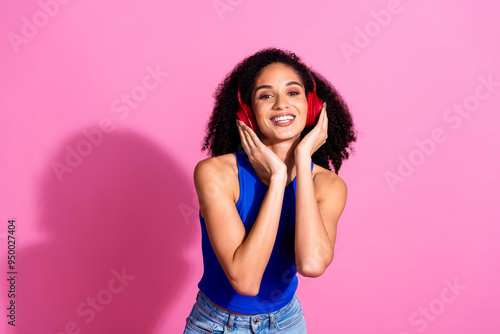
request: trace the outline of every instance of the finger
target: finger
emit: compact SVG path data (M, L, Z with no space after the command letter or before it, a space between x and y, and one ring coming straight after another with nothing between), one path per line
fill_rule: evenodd
M323 102L322 108L321 109L319 113L318 120L316 124L317 127L321 127L321 126L324 116L326 108L326 102Z
M241 121L238 121L238 131L240 136L240 140L243 148L248 154L250 148L249 147L244 131L244 126Z
M322 112L320 118L321 116L321 126L322 130L327 131L328 127L328 117L326 109L326 102L324 102Z
M256 147L259 147L260 145L264 145L262 143L255 132L250 128L248 127L246 127L247 132L249 141L250 142Z
M247 146L250 149L255 149L256 147L256 146L254 142L251 137L250 132L250 131L254 132L245 124L242 124L242 129L243 135L245 139Z
M325 118L324 124L325 122L325 128L324 128L326 132L328 129L328 115L325 107L324 116L324 120Z

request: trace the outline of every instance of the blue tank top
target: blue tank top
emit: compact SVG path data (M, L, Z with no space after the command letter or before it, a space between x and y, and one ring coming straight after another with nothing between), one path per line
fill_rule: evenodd
M207 232L204 220L200 213L204 273L197 287L214 303L233 312L247 314L254 314L269 313L277 310L288 304L292 299L296 291L298 284L297 272L295 262L294 243L295 223L296 182L295 178L285 189L281 215L274 247L267 266L263 275L259 292L256 296L245 296L236 292L227 278L212 248ZM236 208L248 234L259 212L261 204L268 188L258 177L252 167L245 152L236 152L240 193Z

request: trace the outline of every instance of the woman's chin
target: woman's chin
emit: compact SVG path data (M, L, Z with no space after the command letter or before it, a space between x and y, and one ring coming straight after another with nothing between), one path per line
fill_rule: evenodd
M301 132L300 132L296 129L286 129L282 128L277 130L271 131L266 131L266 132L262 134L262 142L271 144L269 143L288 141L292 141L292 142L298 139L300 139Z

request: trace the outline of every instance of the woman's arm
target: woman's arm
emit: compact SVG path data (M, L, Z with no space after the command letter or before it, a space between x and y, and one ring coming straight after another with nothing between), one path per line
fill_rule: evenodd
M331 171L324 171L313 179L311 171L311 160L306 157L298 159L296 166L297 172L296 219L295 242L295 251L297 270L301 275L309 277L316 277L321 275L333 260L338 220L345 206L347 194L347 189L343 180Z
M260 210L251 230L247 234L235 206L236 198L235 191L238 187L238 178L233 166L217 158L208 159L200 162L195 168L194 179L200 205L201 214L204 219L213 249L226 275L234 289L240 294L251 296L258 294L262 277L269 260L275 241L279 224L284 192L287 180L286 167L278 158L270 155L275 153L270 151L260 142L253 142L257 135L241 128L242 143L250 158L261 160L264 168L269 169L271 177L269 187L261 205Z
M311 170L311 156L327 139L327 119L325 106L315 127L299 144L295 151L295 161L297 177L295 248L297 270L302 276L313 277L321 276L333 259L338 220L345 206L347 193L345 182L333 172L326 170L316 173L314 179Z

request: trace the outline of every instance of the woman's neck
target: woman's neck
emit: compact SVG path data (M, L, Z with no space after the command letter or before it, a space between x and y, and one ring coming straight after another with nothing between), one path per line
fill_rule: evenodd
M293 181L295 177L296 173L295 166L295 149L300 141L300 138L296 138L298 139L270 143L263 140L263 143L272 151L284 162L287 167L287 173L288 175L287 180L287 184ZM258 175L265 184L269 184L270 175Z

